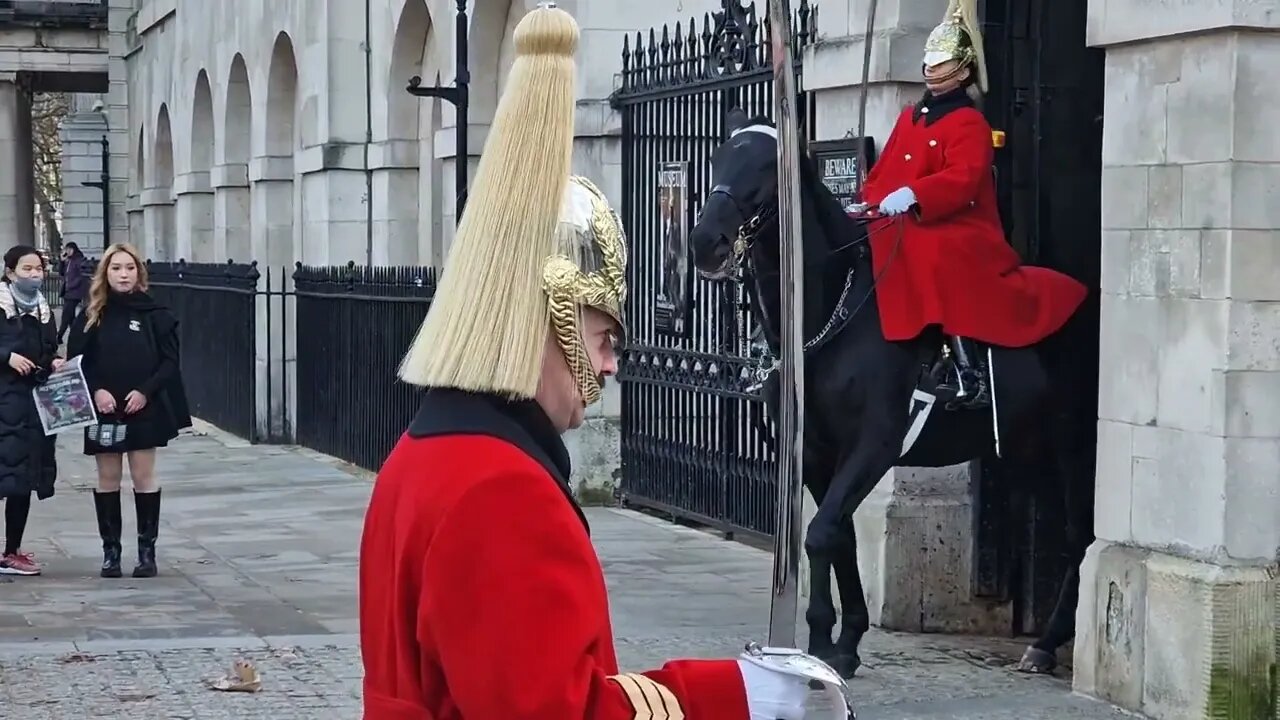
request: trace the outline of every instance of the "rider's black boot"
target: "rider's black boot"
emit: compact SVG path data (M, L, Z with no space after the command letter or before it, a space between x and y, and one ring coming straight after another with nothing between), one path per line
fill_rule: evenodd
M955 397L947 403L950 409L968 409L986 406L990 401L990 396L983 359L972 339L952 336L948 338L953 362L953 372L949 373L944 381L937 386L938 396L945 398Z
M118 578L122 576L121 561L122 550L121 541L122 526L121 494L119 490L112 492L94 492L95 511L103 550L103 559L100 575L107 578Z

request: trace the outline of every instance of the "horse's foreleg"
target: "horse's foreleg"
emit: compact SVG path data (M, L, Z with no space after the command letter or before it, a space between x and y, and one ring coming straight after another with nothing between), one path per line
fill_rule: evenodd
M828 662L833 658L835 647L832 641L832 633L836 623L836 617L831 584L832 564L825 559L811 557L809 562L810 576L810 595L805 617L809 632L808 652Z
M825 498L807 529L805 545L810 558L823 558L835 567L843 608L842 631L836 646L836 669L846 677L851 677L860 664L858 649L861 639L869 627L868 613L857 563L857 547L851 514L871 491L880 479L894 464L901 447L869 439L861 441L855 449L838 467Z
M841 629L831 664L845 678L852 678L861 664L858 649L862 638L870 627L868 610L858 564L856 535L851 515L844 515L841 526L848 539L846 556L837 558L833 563L841 604Z

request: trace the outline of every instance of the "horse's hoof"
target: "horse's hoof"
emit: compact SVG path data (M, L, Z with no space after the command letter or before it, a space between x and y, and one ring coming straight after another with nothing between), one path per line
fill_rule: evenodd
M1032 674L1052 674L1058 665L1056 655L1034 647L1028 647L1015 669L1020 672Z
M860 655L856 654L838 654L826 662L845 680L853 679L861 665Z

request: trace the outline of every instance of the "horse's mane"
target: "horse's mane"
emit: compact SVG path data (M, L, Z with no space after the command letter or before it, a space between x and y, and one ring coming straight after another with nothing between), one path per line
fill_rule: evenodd
M847 222L847 216L844 209L834 195L818 177L817 170L807 152L798 153L802 181L813 193L815 204L824 225L835 229L841 226L838 222ZM747 125L762 125L777 129L776 125L768 116L761 114L748 117Z

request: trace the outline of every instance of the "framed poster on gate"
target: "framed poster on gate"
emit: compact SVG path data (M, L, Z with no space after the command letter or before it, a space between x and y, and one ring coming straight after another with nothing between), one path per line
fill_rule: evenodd
M865 181L876 159L874 138L867 137L853 137L836 140L815 141L808 143L808 153L822 180L845 208L858 201L854 191Z
M658 169L657 216L658 247L660 254L660 271L655 302L655 329L662 334L684 338L690 333L692 282L690 249L688 243L689 204L688 199L688 163L684 161L661 162Z

